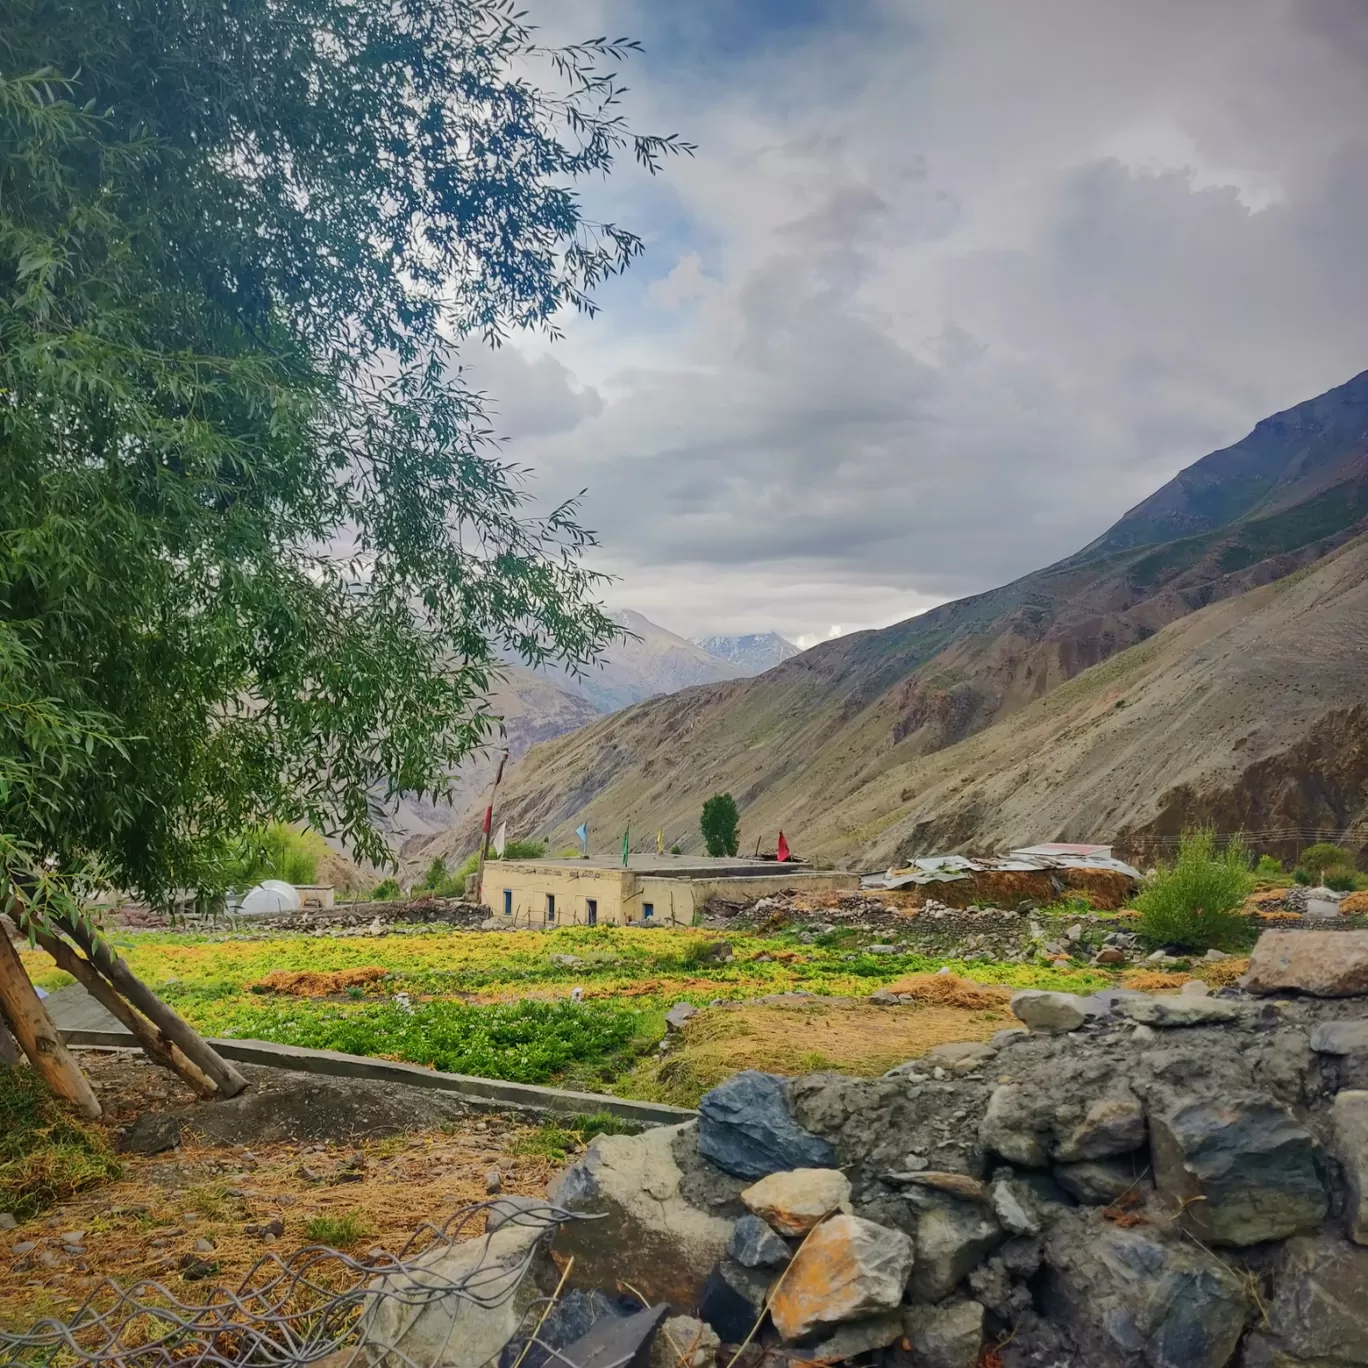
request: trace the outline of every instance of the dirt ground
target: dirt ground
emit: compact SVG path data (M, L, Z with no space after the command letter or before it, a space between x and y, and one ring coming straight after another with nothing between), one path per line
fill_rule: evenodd
M313 1241L307 1228L313 1219L355 1217L350 1253L399 1248L423 1222L441 1223L463 1205L486 1199L486 1174L497 1168L503 1193L539 1195L562 1160L546 1154L546 1135L524 1117L471 1115L454 1119L437 1128L363 1142L266 1143L249 1146L188 1144L160 1155L123 1155L124 1176L0 1234L0 1328L23 1329L42 1316L67 1317L107 1278L126 1284L152 1278L189 1300L211 1285L235 1285L267 1251L283 1254ZM102 1123L112 1131L147 1109L164 1110L194 1101L177 1078L129 1052L77 1051L107 1111ZM214 1269L198 1279L186 1280L183 1265L192 1258ZM280 1234L248 1232L278 1221Z

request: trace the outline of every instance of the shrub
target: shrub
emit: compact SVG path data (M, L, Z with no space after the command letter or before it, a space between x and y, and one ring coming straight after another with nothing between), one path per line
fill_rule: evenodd
M1361 884L1357 875L1351 871L1326 874L1324 886L1334 891L1349 893L1357 890Z
M431 861L420 888L434 890L441 888L447 881L448 875L444 859L438 856Z
M708 854L714 857L736 855L739 844L739 814L735 801L729 792L712 795L704 804L700 819L700 826Z
M371 901L389 901L399 897L401 890L396 879L390 876L375 886L370 895Z
M0 1209L24 1220L87 1189L118 1177L121 1171L102 1132L75 1119L50 1093L34 1070L23 1067L0 1067Z
M229 863L227 874L229 887L247 889L267 878L279 879L297 886L315 883L319 860L329 852L326 843L312 830L298 831L282 823L273 823L243 834L238 842Z
M1298 868L1308 876L1307 883L1330 885L1327 878L1337 875L1353 875L1355 871L1355 861L1353 853L1328 841L1310 845L1302 852Z
M1312 884L1313 881L1311 877L1305 870L1298 868L1293 872L1293 880L1295 884L1306 886Z
M679 844L674 844L671 848L670 854L674 855L678 855L682 854L682 850Z
M1267 854L1263 854L1259 858L1255 870L1255 874L1260 877L1272 877L1279 876L1284 872L1281 861Z
M1141 915L1140 935L1151 944L1176 946L1191 951L1237 947L1244 939L1248 928L1240 910L1254 883L1249 850L1241 837L1232 837L1219 852L1211 830L1184 833L1175 862L1158 866L1135 903Z

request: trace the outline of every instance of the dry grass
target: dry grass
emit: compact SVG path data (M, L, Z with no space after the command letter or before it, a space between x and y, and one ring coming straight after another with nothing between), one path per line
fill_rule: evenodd
M329 972L315 971L275 971L258 980L245 985L248 991L312 998L320 998L340 994L351 988L365 986L385 977L389 971L380 966L367 966Z
M1368 915L1368 890L1349 893L1340 903L1340 909L1341 915Z
M1195 979L1200 980L1214 988L1224 987L1234 983L1248 971L1250 962L1248 958L1236 957L1212 963L1201 963L1190 972L1177 973L1142 969L1124 970L1119 981L1123 987L1139 991L1161 993L1179 991L1184 984Z
M783 1075L832 1070L859 1077L874 1077L899 1063L921 1056L938 1044L987 1039L993 1032L1014 1021L1004 1004L1010 993L985 990L973 1007L930 1001L925 1005L890 1007L817 999L795 1003L747 1004L706 1009L689 1021L675 1050L663 1063L646 1066L655 1076L635 1078L647 1093L692 1106L702 1093L736 1072L750 1068Z
M998 1010L1009 1000L1014 990L1009 988L980 985L951 974L928 973L911 975L888 986L888 992L913 997L919 1002L974 1011Z

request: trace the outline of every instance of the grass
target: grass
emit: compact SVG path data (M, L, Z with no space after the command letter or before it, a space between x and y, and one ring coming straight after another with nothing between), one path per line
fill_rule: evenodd
M602 1134L614 1135L635 1133L639 1128L608 1113L598 1113L593 1115L549 1120L512 1143L509 1152L522 1157L536 1157L545 1158L559 1164Z
M1248 849L1240 838L1231 838L1220 851L1210 830L1184 834L1174 863L1160 866L1149 880L1135 904L1141 915L1139 933L1149 944L1199 952L1212 948L1226 950L1240 948L1249 939L1250 925L1241 910L1255 883Z
M354 1245L371 1234L373 1228L361 1211L352 1211L343 1215L319 1214L307 1220L303 1226L303 1235L308 1243L344 1249Z
M121 1171L101 1131L78 1120L52 1096L37 1074L27 1067L0 1068L0 1207L22 1221L85 1190L117 1177Z

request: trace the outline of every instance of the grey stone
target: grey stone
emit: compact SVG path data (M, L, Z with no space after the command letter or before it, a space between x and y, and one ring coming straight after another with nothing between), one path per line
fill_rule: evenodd
M1075 1030L1084 1024L1087 1014L1083 999L1073 994L1035 990L1023 990L1014 994L1010 1001L1011 1011L1033 1031L1065 1032Z
M1006 1046L1029 1038L1029 1031L1024 1027L1008 1027L995 1032L990 1039L990 1043L999 1050Z
M897 945L889 944L871 944L864 947L864 952L869 954L878 955L891 955L899 953Z
M1200 998L1209 996L1210 988L1205 982L1199 979L1191 979L1184 983L1179 990L1181 996L1188 997L1196 997Z
M762 1315L770 1283L770 1276L760 1270L747 1269L729 1259L723 1259L711 1271L699 1295L697 1307L698 1315L726 1342L739 1343L750 1333Z
M1157 1192L1172 1209L1180 1210L1183 1227L1203 1243L1244 1246L1285 1237L1314 1228L1325 1217L1329 1199L1318 1167L1314 1140L1286 1109L1262 1094L1217 1099L1197 1098L1178 1102L1149 1118Z
M917 1218L915 1230L915 1259L909 1291L911 1301L936 1302L948 1296L965 1276L1003 1240L1003 1232L997 1221L979 1204L938 1196L925 1203Z
M1147 1156L1132 1156L1058 1165L1052 1170L1055 1179L1066 1192L1082 1205L1110 1205L1132 1190L1146 1191L1152 1186Z
M663 1321L652 1344L651 1368L713 1368L721 1342L719 1337L710 1325L692 1316L676 1316Z
M924 1056L924 1062L929 1066L940 1066L954 1073L967 1073L982 1067L999 1052L994 1045L981 1042L958 1042L936 1046Z
M1054 1149L1054 1156L1061 1161L1070 1162L1100 1159L1130 1152L1141 1147L1146 1140L1146 1124L1143 1106L1132 1095L1101 1097L1090 1104L1082 1120L1065 1136L1058 1141Z
M1176 996L1178 997L1125 999L1117 1003L1114 1010L1119 1015L1147 1026L1161 1029L1211 1025L1238 1021L1247 1015L1248 1009L1241 1002L1200 997Z
M1265 1327L1248 1338L1244 1361L1253 1368L1344 1368L1368 1363L1368 1250L1327 1236L1293 1238L1284 1246L1282 1261L1273 1278L1273 1295Z
M893 1344L903 1333L902 1316L896 1311L840 1325L828 1336L804 1348L802 1357L805 1362L818 1363L843 1363L861 1354Z
M1214 1256L1185 1240L1163 1240L1152 1227L1120 1228L1103 1221L1079 1216L1058 1223L1047 1238L1045 1305L1052 1322L1070 1334L1089 1368L1144 1364L1149 1368L1223 1368L1230 1362L1245 1323L1249 1303L1243 1281Z
M1342 1056L1368 1054L1368 1020L1324 1022L1313 1027L1310 1040L1311 1049L1320 1053Z
M852 1186L844 1174L834 1169L808 1169L804 1168L769 1174L739 1194L746 1207L784 1236L801 1236L827 1216L838 1210L849 1210Z
M502 1190L502 1176L500 1170L496 1167L487 1171L485 1177L485 1190L487 1195L496 1195Z
M1044 1167L1048 1161L1048 1155L1036 1129L1022 1126L1023 1089L1017 1084L1001 1084L993 1091L980 1128L980 1140L983 1145L1013 1163L1031 1167Z
M7 1211L0 1211L0 1230L10 1230L16 1228L19 1223L16 1217L11 1213Z
M791 1256L791 1251L786 1241L758 1216L748 1214L738 1219L734 1227L728 1248L731 1257L743 1266L750 1268L774 1268L786 1266Z
M1332 1120L1334 1151L1343 1167L1348 1194L1346 1213L1349 1237L1359 1245L1368 1245L1368 1090L1344 1090L1335 1096L1332 1106Z
M760 1178L777 1171L801 1167L828 1168L835 1166L836 1154L830 1143L799 1127L790 1114L783 1077L750 1070L739 1073L705 1095L699 1103L698 1146L701 1153L724 1170L741 1177Z
M993 1183L991 1191L992 1209L999 1223L1010 1234L1031 1236L1040 1234L1043 1228L1043 1222L1036 1208L1031 1191L1024 1183L1010 1179L1000 1179Z
M673 1150L675 1140L694 1130L692 1122L684 1126L654 1128L635 1136L597 1136L583 1156L560 1175L547 1190L550 1201L571 1210L606 1214L607 1220L570 1222L559 1232L553 1249L561 1256L574 1256L573 1286L614 1286L624 1267L633 1269L632 1282L648 1299L667 1302L683 1314L693 1309L707 1275L728 1246L732 1222L691 1205L682 1191L684 1176Z
M907 1307L903 1314L903 1327L917 1368L976 1368L982 1349L984 1308L977 1301L955 1300L938 1306L916 1305Z
M671 1031L680 1031L689 1020L697 1014L698 1009L690 1003L682 1001L673 1005L665 1016L666 1027Z

